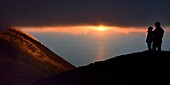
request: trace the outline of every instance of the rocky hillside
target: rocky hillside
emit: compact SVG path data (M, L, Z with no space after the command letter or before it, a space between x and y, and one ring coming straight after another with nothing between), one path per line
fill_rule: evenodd
M3 29L1 30L0 31L0 85L28 85L40 79L49 77L60 73L66 71L70 70L75 69L75 66L74 66L63 59L62 58L51 51L46 47L38 41L31 36L27 34L17 30L11 29Z

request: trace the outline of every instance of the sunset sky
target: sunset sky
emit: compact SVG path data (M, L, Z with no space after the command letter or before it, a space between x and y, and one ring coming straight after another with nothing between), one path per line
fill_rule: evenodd
M170 25L170 21L169 17L170 13L170 0L1 0L0 3L0 21L1 25L6 24L14 26L22 26L26 27L35 26L67 26L88 25L96 25L103 24L108 26L127 27L142 27L149 26L154 24L154 22L159 21L165 26L169 26Z
M20 30L34 37L44 45L48 47L51 50L76 66L85 65L95 61L99 61L105 59L111 58L114 56L134 52L147 50L146 41L147 28L152 25L155 29L154 23L158 21L161 22L161 26L165 31L165 35L163 39L163 50L170 50L170 37L170 0L0 0L0 29L12 27Z

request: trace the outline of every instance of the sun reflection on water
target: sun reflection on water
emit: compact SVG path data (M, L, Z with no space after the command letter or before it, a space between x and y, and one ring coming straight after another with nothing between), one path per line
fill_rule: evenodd
M96 57L96 61L100 61L104 59L105 59L105 49L104 51L105 48L103 42L100 42L97 48L96 55L95 59Z

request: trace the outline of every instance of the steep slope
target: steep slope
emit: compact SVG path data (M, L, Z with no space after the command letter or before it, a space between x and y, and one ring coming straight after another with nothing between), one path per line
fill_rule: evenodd
M124 55L118 56L114 58L104 61L94 63L87 66L80 67L77 69L71 71L65 72L61 74L36 82L34 85L152 85L159 84L163 85L166 84L166 85L170 84L169 79L170 81L170 68L169 70L170 64L170 53L169 51L157 52L150 52L144 51L146 52L141 52Z
M53 75L58 74L65 71L71 70L75 68L75 66L74 66L63 59L62 58L51 51L35 39L27 34L24 33L20 31L12 29L2 29L4 30L0 30L0 72L0 85L28 85L37 80L48 77Z

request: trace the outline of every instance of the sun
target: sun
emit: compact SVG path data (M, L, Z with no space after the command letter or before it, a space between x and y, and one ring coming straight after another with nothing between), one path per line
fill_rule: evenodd
M99 31L105 31L106 29L107 28L102 25L101 24L98 28Z

